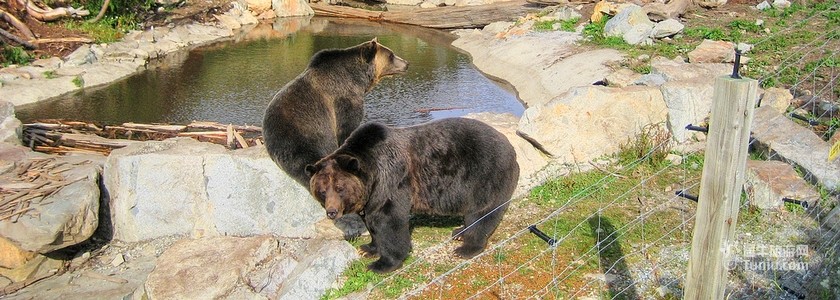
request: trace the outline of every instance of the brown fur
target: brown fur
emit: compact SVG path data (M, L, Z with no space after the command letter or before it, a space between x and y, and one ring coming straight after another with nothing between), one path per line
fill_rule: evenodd
M315 198L320 202L327 212L329 219L338 219L346 213L359 212L363 210L365 203L366 195L364 186L358 177L354 176L338 167L336 161L332 161L324 164L322 171L318 173L310 179L310 191Z

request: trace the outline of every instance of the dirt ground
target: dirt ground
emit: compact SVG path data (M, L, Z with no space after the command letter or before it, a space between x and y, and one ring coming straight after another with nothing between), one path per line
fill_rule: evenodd
M141 14L142 21L141 25L144 30L154 26L162 26L170 24L179 25L195 21L200 22L208 22L216 20L212 15L222 13L230 9L231 0L186 0L182 6L159 12L149 11ZM62 25L68 20L60 20L52 22L42 22L28 15L24 7L15 0L0 1L0 9L13 15L26 24L38 39L67 38L75 37L90 38L86 33L80 30L72 30ZM38 48L31 51L34 57L39 58L56 56L61 58L72 52L84 43L78 42L52 42L38 44ZM23 36L20 32L6 22L0 22L1 28L17 36ZM97 11L92 11L90 15L95 15Z

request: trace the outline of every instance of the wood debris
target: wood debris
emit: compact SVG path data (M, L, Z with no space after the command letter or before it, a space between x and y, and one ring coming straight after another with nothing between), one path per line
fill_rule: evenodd
M247 125L243 126L210 122L193 122L187 125L126 123L118 125L104 125L87 122L60 120L45 120L25 125L23 132L23 144L39 152L55 154L81 153L107 155L113 150L124 147L135 141L163 140L176 137L190 137L200 141L209 142L223 145L229 149L238 149L262 144L262 131L260 127Z
M85 177L66 179L61 173L65 172L75 165L91 163L90 161L83 161L73 164L58 162L56 158L47 158L45 159L32 159L18 162L14 162L14 166L0 176L0 221L6 221L17 222L21 216L35 209L31 204L47 205L41 201L49 196L56 193L66 186L81 180Z

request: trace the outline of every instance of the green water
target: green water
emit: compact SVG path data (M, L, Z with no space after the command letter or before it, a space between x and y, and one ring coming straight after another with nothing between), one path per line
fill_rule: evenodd
M273 95L286 83L303 71L314 53L321 49L350 47L378 36L379 41L411 63L407 74L384 79L366 96L366 119L393 125L411 125L442 117L461 116L473 112L505 112L520 116L524 108L511 90L485 77L471 65L469 57L448 45L453 38L446 33L422 28L380 24L372 22L314 18L279 20L273 24L262 25L236 41L230 41L172 56L159 66L102 88L88 89L54 100L18 107L16 113L24 123L50 118L71 119L116 124L124 122L163 123L187 123L194 120L239 124L260 125L265 108Z

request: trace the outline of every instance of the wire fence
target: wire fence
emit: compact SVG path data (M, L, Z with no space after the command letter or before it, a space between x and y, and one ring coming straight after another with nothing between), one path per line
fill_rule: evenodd
M670 138L655 138L663 133L652 128L647 133L644 153L630 160L612 157L609 164L603 166L577 165L568 167L569 174L532 190L524 199L513 199L503 222L485 251L470 259L455 259L451 253L458 244L457 236L438 243L416 244L412 256L402 268L389 274L366 289L372 298L493 299L565 299L570 298L651 299L682 298L696 213L696 202L679 195L697 194L703 165L703 151L676 151ZM784 191L792 194L777 200L779 208L761 209L748 188L742 196L734 239L727 247L729 280L726 296L731 298L828 299L840 298L840 261L837 255L840 245L840 220L838 191L826 187L806 168L756 139L750 139L750 160L775 160L787 162L809 183L802 190ZM792 91L794 99L783 115L827 143L840 126L840 94L837 52L840 48L840 29L820 31L815 37L779 59L779 64L764 71L758 80L764 89L776 85ZM813 21L839 17L837 4L802 19L788 27L809 26ZM416 227L414 234L444 236L451 228ZM760 48L787 34L788 29L770 34L753 45L753 49ZM752 127L754 137L780 129ZM826 153L812 153L814 159L828 162ZM807 199L797 199L805 190L817 196ZM544 232L548 240L532 235L535 230ZM670 161L662 159L666 153L677 154Z

